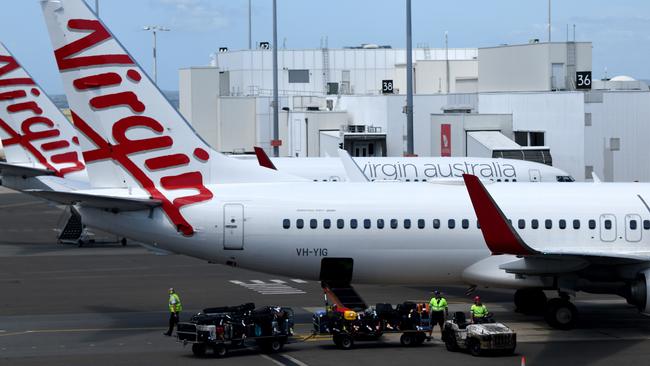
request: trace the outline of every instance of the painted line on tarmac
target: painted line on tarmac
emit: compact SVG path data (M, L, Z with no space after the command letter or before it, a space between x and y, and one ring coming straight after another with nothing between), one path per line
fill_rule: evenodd
M295 358L285 354L268 354L270 355L261 354L260 356L265 359L279 366L308 366L307 364Z
M34 334L59 333L92 332L98 332L121 331L136 331L151 330L149 331L158 330L162 330L167 329L162 327L136 327L132 328L90 328L68 329L55 329L33 330L29 330L17 332L6 333L0 334L0 337L15 336L19 335Z

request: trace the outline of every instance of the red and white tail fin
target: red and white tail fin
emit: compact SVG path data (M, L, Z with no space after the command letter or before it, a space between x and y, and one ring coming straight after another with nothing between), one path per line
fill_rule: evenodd
M184 207L209 202L215 195L207 185L216 183L287 181L297 179L262 167L245 164L214 151L196 133L159 90L83 0L40 0L58 65L87 166L91 185L97 187L123 187L144 189L152 198L161 201L163 210L173 224L186 235L192 235L194 229L181 212Z
M14 165L51 171L55 175L79 181L87 181L85 166L74 127L16 60L4 45L0 43L0 133L7 163Z

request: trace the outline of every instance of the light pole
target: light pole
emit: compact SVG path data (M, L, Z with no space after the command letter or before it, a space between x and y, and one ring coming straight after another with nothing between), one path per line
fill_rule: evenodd
M273 38L272 49L273 53L272 57L273 61L273 123L273 157L279 157L279 148L280 144L279 137L279 109L278 82L278 68L277 37L277 1L273 0Z
M170 31L170 29L165 27L155 25L153 26L143 26L143 30L147 31L151 31L153 35L153 76L154 84L157 84L157 32Z
M414 151L413 120L413 77L412 46L411 23L411 0L406 0L406 63L407 103L406 109L407 119L407 143L406 156L414 156Z

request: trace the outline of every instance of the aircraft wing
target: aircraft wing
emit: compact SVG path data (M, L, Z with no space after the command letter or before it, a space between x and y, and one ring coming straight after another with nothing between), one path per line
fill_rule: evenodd
M160 206L163 202L153 199L149 199L99 195L85 193L71 192L63 192L39 190L26 190L25 192L45 199L67 205L77 205L94 208L121 211L131 211L148 210Z
M30 177L53 175L56 173L46 169L35 168L17 165L9 164L4 162L0 162L0 174L7 176Z
M592 264L609 265L616 265L650 261L650 252L620 252L604 251L592 248L563 250L559 249L549 251L532 248L519 236L489 193L478 178L473 175L462 175L481 228L482 233L488 247L493 255L514 255L520 259L500 265L499 267L509 273L524 274L540 274L573 272Z

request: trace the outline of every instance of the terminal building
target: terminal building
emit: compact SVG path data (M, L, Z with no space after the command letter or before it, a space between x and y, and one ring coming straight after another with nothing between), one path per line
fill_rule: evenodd
M592 44L588 42L542 42L532 40L526 44L467 49L454 49L418 47L413 50L414 120L414 150L418 156L475 156L525 159L553 165L565 170L579 180L591 180L593 171L604 181L650 181L650 167L643 158L649 151L644 136L650 136L650 92L646 83L627 77L592 80ZM330 49L278 50L278 62L281 156L336 156L340 146L355 156L402 156L406 145L406 50L377 45L363 45L340 49ZM266 43L256 49L231 51L224 48L214 55L209 66L180 69L180 110L206 140L218 150L227 153L250 153L255 145L270 150L272 137L272 52Z

